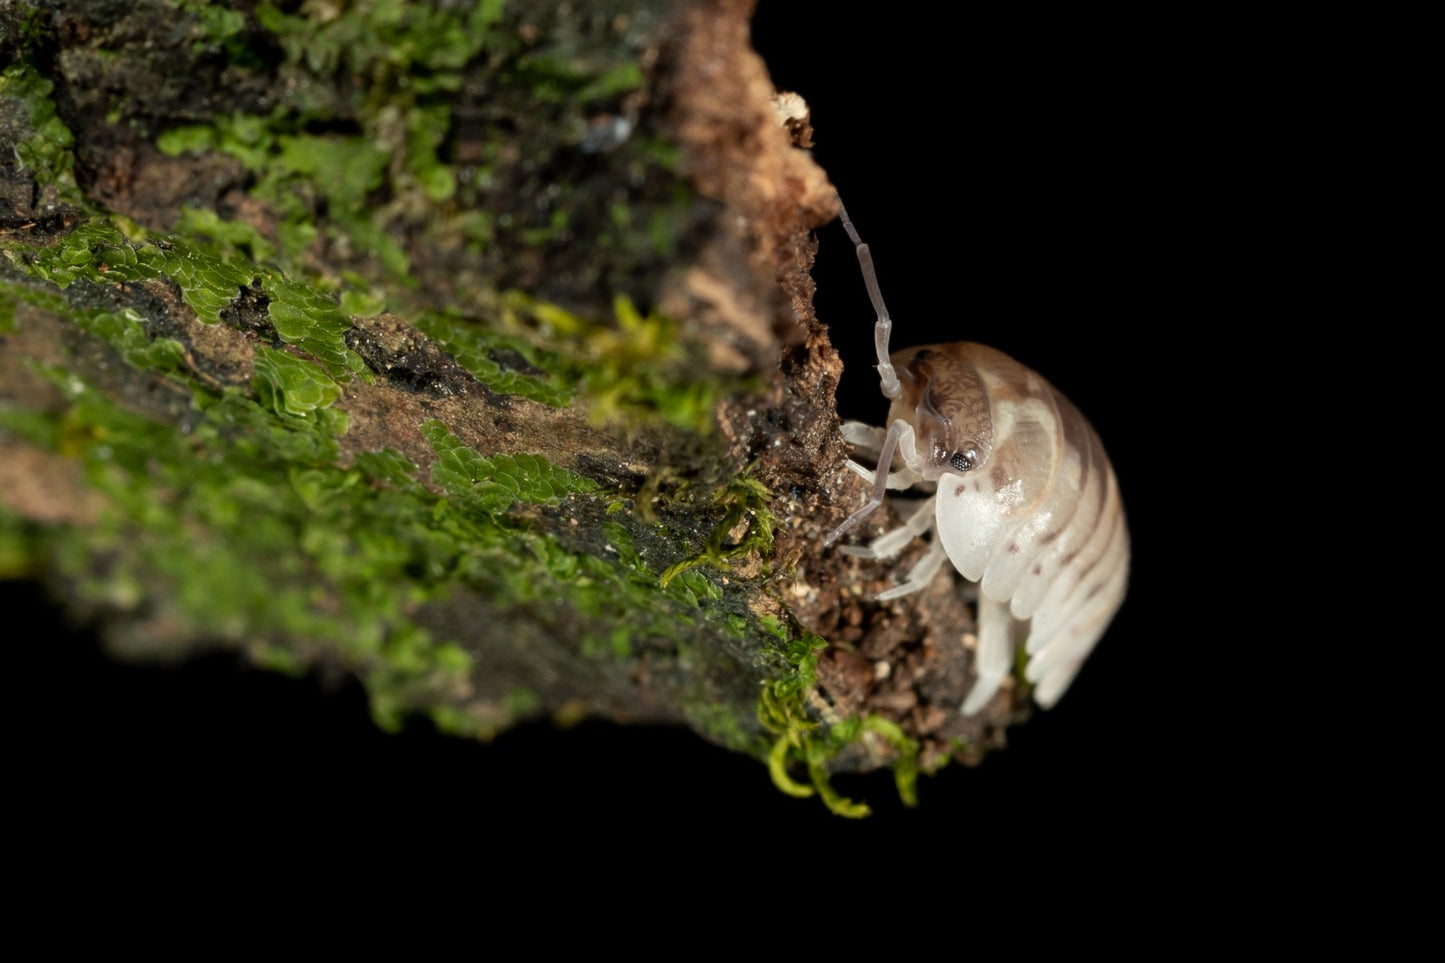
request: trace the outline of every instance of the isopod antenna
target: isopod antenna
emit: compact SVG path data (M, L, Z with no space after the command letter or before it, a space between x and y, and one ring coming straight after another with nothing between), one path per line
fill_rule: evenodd
M892 323L882 296L868 245L864 243L850 219L840 198L840 219L854 245L870 298L877 314L875 333L875 346L879 363L877 367L880 376L882 393L891 400L898 398L901 392L901 386L889 356L889 345Z

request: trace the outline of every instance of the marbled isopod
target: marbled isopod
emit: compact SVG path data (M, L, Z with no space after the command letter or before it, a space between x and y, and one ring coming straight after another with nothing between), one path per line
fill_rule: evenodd
M1024 673L1040 706L1049 707L1062 695L1122 604L1128 577L1130 545L1118 483L1098 436L1077 408L1038 374L995 349L966 341L888 352L892 324L880 294L870 254L844 210L841 220L854 244L877 316L875 339L883 394L892 400L887 430L853 422L844 424L845 437L862 451L877 456L878 472L850 461L850 466L873 485L867 502L827 536L830 544L881 505L887 490L924 486L934 490L900 525L864 546L845 546L842 551L869 558L888 558L931 529L936 532L929 549L901 584L878 596L889 600L926 587L947 558L965 579L979 583L976 682L961 707L964 714L978 713L994 696L1011 670L1016 639L1021 638L1029 659Z

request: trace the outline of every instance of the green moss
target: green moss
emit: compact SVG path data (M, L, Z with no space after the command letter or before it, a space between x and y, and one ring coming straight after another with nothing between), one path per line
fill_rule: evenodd
M278 336L284 341L306 351L318 361L331 376L344 379L351 374L365 374L367 370L361 358L345 344L345 334L352 326L334 298L307 284L268 273L264 280L264 288L269 297L268 314Z
M279 415L304 418L334 404L341 396L341 388L320 366L282 351L263 346L256 348L252 386L261 404ZM332 432L342 434L345 430Z
M786 672L781 653L790 632L758 619L716 573L742 553L770 551L772 522L761 494L740 480L719 495L720 522L700 556L676 565L675 534L620 510L598 526L566 526L568 514L596 519L623 497L531 454L481 456L436 421L422 427L437 456L426 479L400 451L358 453L348 468L338 464L346 422L336 403L367 371L346 343L350 314L441 309L418 322L493 391L560 406L583 398L597 422L616 418L708 433L719 396L740 385L699 375L706 346L683 342L676 320L636 308L694 226L693 195L676 173L677 156L623 100L645 79L636 54L654 44L657 14L618 3L573 10L564 5L358 3L254 6L254 14L186 0L196 44L225 52L229 69L276 72L264 82L282 101L167 131L157 142L165 152L225 152L252 174L250 192L275 219L259 228L200 210L182 212L173 236L93 217L47 247L0 242L15 271L0 279L0 331L20 302L57 313L112 345L128 365L155 371L192 390L184 428L143 419L73 372L48 371L70 402L56 414L3 410L0 425L77 460L111 508L96 530L47 533L47 564L72 583L78 604L155 613L178 637L238 648L281 672L330 661L365 679L378 721L390 726L419 706L444 730L484 735L545 707L536 692L470 698L466 682L480 683L464 640L434 637L417 615L464 592L505 630L531 631L584 660L599 674L668 673L697 685L684 702L689 721L721 741L762 756L756 719L730 711L725 686ZM132 309L89 307L96 290L158 279L172 281L203 323L220 323L265 300L265 322L248 312L247 324L280 342L258 348L250 386L218 392L183 366L181 350ZM8 68L0 82L34 124L19 156L46 181L72 189L70 135L55 117L48 86L23 68ZM484 284L408 293L446 273L424 255L411 265L399 237L414 251L467 253L466 268ZM26 536L0 523L0 557L29 566ZM487 110L466 115L464 163L453 94L465 87ZM595 290L617 291L609 318L557 306L589 302ZM245 53L259 30L271 33L286 59ZM541 293L497 296L493 288L536 275ZM593 119L626 115L616 139L594 138ZM574 277L571 301L546 290L555 277ZM485 317L496 335L456 320L464 313ZM187 117L162 103L154 116Z
M379 454L349 470L334 466L335 450L320 426L304 421L291 425L233 391L218 398L196 397L203 418L186 434L126 412L70 374L54 371L52 380L70 396L71 408L52 417L51 439L58 450L79 458L91 483L112 508L93 530L56 533L57 557L82 600L115 608L164 600L188 631L247 649L261 664L290 670L312 657L339 659L359 671L377 700L378 717L388 722L397 708L428 700L423 695L467 675L470 656L410 624L410 606L442 590L441 580L413 577L414 572L444 573L450 566L429 560L436 551L456 553L457 545L438 545L424 500L369 483L368 470L388 474L399 465L396 455ZM15 431L28 427L6 410L0 422Z
M758 716L763 728L777 736L767 758L771 776L780 790L790 795L804 797L812 795L815 789L793 781L786 771L789 756L805 749L818 725L809 717L805 707L804 697L816 684L816 659L827 643L816 635L802 635L787 650L789 671L769 681L763 688L759 698Z
M71 401L68 410L51 414L5 410L0 425L78 460L112 509L97 530L52 532L55 561L83 604L125 609L161 602L181 631L244 649L261 664L289 672L319 660L341 662L365 680L379 723L394 728L412 707L424 707L440 728L486 736L538 707L528 700L456 701L472 657L462 648L416 627L415 608L463 589L500 604L499 621L521 612L533 629L570 642L578 657L611 665L645 659L649 672L674 672L698 686L684 702L688 720L716 740L757 755L765 753L754 721L737 715L706 681L708 661L719 661L718 677L776 675L789 632L780 622L756 619L700 565L684 565L660 579L665 563L640 545L672 544L676 537L630 514L606 511L620 501L591 480L530 454L481 455L434 420L421 426L436 455L428 477L441 494L423 484L411 459L393 450L359 453L349 469L337 465L344 420L335 407L344 387L310 351L258 347L251 392L213 390L191 381L195 414L184 431L138 418L69 372L49 371ZM61 311L116 347L127 362L186 381L172 342L152 337L136 312L78 310L51 285L114 275L137 277L168 269L167 256L190 247L124 239L112 229L94 229L49 250L11 250L32 281L6 280L14 300ZM719 491L723 533L746 524L745 544L766 549L771 530L761 486L742 478ZM542 529L526 506L597 516L604 544L568 545ZM278 300L300 308L273 321L304 345L319 326L299 291L268 276ZM690 645L697 635L750 640L741 650L761 653L755 666L731 666L726 647ZM117 266L102 273L82 252ZM718 542L715 554L728 558L731 542Z
M486 577L505 583L508 597L561 600L606 628L605 634L584 639L594 652L614 652L615 644L610 631L618 624L630 624L644 635L651 631L666 633L674 618L691 623L701 602L721 599L721 588L698 572L663 585L632 545L632 534L618 522L605 527L613 560L565 549L557 541L524 529L509 534L503 513L516 503L555 504L570 496L597 492L595 482L532 455L499 455L488 458L460 443L439 421L427 421L421 428L437 454L430 478L450 496L449 505L470 528L475 546L500 547L521 556L501 571L489 571Z
M81 313L76 316L77 322L83 327L94 332L116 347L128 364L139 369L169 372L179 370L184 363L185 349L179 342L165 338L153 338L145 332L143 318L132 309L126 308L118 312Z
M35 550L33 526L0 506L0 580L25 578L33 575L35 567Z
M373 255L393 282L411 282L409 258L390 230L399 213L422 224L438 220L422 212L453 197L457 176L440 155L451 124L452 103L439 95L460 89L464 68L498 37L492 30L504 10L500 0L486 0L467 9L385 0L362 0L339 7L304 7L295 16L263 2L254 9L255 24L272 35L286 54L284 100L265 115L238 112L216 118L212 124L176 126L159 136L156 145L169 154L215 150L231 155L259 176L251 193L280 213L281 253L292 268L321 231L335 244ZM241 39L240 15L196 2L182 5L198 18L198 34L231 50ZM318 117L333 126L346 117L358 130L318 133L308 127ZM204 224L209 236L232 239L245 228ZM374 210L373 201L384 194L392 201L387 210ZM334 79L344 71L345 83Z
M664 572L660 582L665 586L673 578L697 566L709 565L727 572L729 560L753 554L762 558L768 558L772 553L774 520L770 509L771 493L760 481L746 477L739 477L729 482L718 491L713 503L726 509L723 517L711 531L703 551L695 556L675 563Z
M535 692L524 687L519 687L510 691L507 695L507 703L509 712L515 717L525 717L535 714L542 706L542 700Z
M278 94L276 101L165 131L156 141L165 152L218 151L236 158L256 176L248 192L278 219L266 235L282 268L293 275L320 262L373 272L395 286L422 284L411 306L429 309L427 282L451 282L452 251L477 254L466 267L501 288L522 285L568 303L585 302L598 287L644 297L696 223L695 196L680 175L676 148L660 141L629 96L647 82L642 54L655 47L662 14L645 6L608 2L575 9L567 3L505 4L499 0L462 4L361 0L345 4L257 4L241 30L233 12L189 0L180 7L196 17L195 35L227 51L229 63L273 75L252 78ZM201 225L208 236L259 249L244 227ZM241 57L236 45L248 41L258 45L251 57Z
M382 214L372 210L371 198L386 185L392 151L372 137L337 134L306 134L301 128L301 118L278 108L268 117L240 114L219 117L211 125L181 125L158 136L156 146L170 155L215 150L231 155L259 176L251 194L271 205L279 215L280 252L293 268L318 235L318 208L324 208L334 239L376 256L393 281L408 281L410 265L404 250L387 232ZM182 222L214 239L256 248L256 233L246 225L217 218L208 223ZM421 160L410 166L426 169L433 190L438 179L431 166ZM267 241L267 254L275 253Z
M696 731L707 734L710 740L731 750L759 759L765 758L770 743L758 735L755 725L750 725L751 720L730 705L714 699L699 698L689 701L684 708L688 724Z
M129 239L107 221L97 218L82 224L58 243L44 248L9 246L4 254L34 277L64 290L81 280L107 285L166 277L179 285L182 296L202 321L213 324L253 279L254 271L244 262L228 260L185 239L138 232L138 239ZM343 340L352 324L329 295L266 270L259 278L269 299L268 314L278 338L306 352L306 358L260 345L256 350L253 387L262 406L279 415L306 421L329 437L345 434L346 418L342 412L328 409L341 397L340 383L357 374L370 379L361 359ZM179 342L152 336L143 318L131 309L111 312L74 308L63 302L48 305L73 317L80 325L107 340L133 367L173 372L181 369L185 353ZM54 294L10 282L9 289L33 302L55 300Z
M524 338L502 336L489 331L477 323L455 315L427 312L416 319L415 326L453 355L460 364L489 389L499 394L523 397L554 407L566 407L575 396L574 390L559 377L550 377L547 371L562 369L563 363L557 354L535 346ZM536 375L519 371L515 362L504 367L502 360L510 355L519 358L525 366L536 371Z
M25 284L0 275L0 334L14 330L16 308L20 303L28 304L45 311L60 312L68 310L69 304L64 296L44 286L36 284ZM2 247L0 253L5 253Z
M368 318L378 315L386 309L387 301L384 290L368 283L366 279L352 272L343 272L342 280L345 286L339 294L339 303L341 311L345 316Z
M276 252L276 248L252 225L223 219L212 209L183 208L176 230L183 235L210 239L223 248L237 251L252 262L269 260Z
M450 110L445 104L418 106L405 115L407 135L405 162L405 170L422 190L429 201L439 204L452 198L456 188L456 177L450 166L441 160L440 153L451 126Z
M82 199L73 177L73 135L57 115L52 97L54 83L42 77L28 64L22 62L9 65L0 74L0 98L14 98L21 106L26 115L25 120L5 118L5 123L13 130L25 132L7 150L12 150L22 169L30 173L39 185L55 187L62 198L72 203L79 203ZM21 125L28 120L28 131Z
M1028 679L1027 670L1030 655L1024 647L1017 647L1014 653L1012 673L1014 683L1016 704L1022 703L1026 704L1033 694L1034 684Z
M496 326L506 333L498 333L455 313L423 312L414 324L448 351L480 381L494 391L560 407L581 396L594 423L616 420L655 422L701 434L711 433L717 403L722 394L746 389L750 386L709 374L697 347L682 344L675 321L655 312L643 316L623 294L613 298L613 324L590 321L559 306L514 291L504 294ZM740 496L735 493L723 499L729 509ZM742 551L754 548L755 538Z
M850 818L861 818L870 814L868 805L845 798L831 785L827 767L829 761L861 738L876 737L885 740L896 753L893 768L897 789L904 805L916 805L919 745L894 722L878 716L855 717L825 726L812 719L806 709L806 695L815 688L817 658L827 643L817 636L803 635L788 642L787 652L791 671L766 683L760 698L758 713L761 724L776 736L766 760L775 785L786 794L799 797L817 795L833 813ZM795 780L788 770L801 765L809 776L806 783Z
M499 454L489 459L457 441L440 421L430 420L423 424L422 432L432 444L438 458L431 471L432 480L454 497L457 504L467 510L495 515L516 503L554 504L566 495L595 491L597 484L569 470L553 466L540 456Z
M297 653L277 645L256 645L251 648L250 658L260 668L293 677L303 676L309 667L303 658Z
M34 276L64 289L79 280L110 284L167 278L179 285L182 297L204 323L215 323L246 286L259 279L269 301L268 314L278 338L308 353L331 379L346 380L357 374L369 379L363 360L345 344L345 335L352 325L333 297L306 284L283 277L272 269L252 267L248 262L227 259L207 247L184 238L139 231L136 240L125 237L118 228L102 218L92 218L50 247L5 247L8 258Z
M268 167L275 153L278 137L272 126L279 123L281 114L275 113L270 117L236 113L228 115L218 115L211 124L197 125L178 125L157 136L156 146L167 155L176 156L189 152L198 153L208 150L217 150L236 158L248 170L262 172Z
M183 298L203 323L218 323L221 319L221 311L237 297L241 288L251 283L257 275L249 262L221 258L203 246L175 237L148 235L141 250L148 253L159 249L165 256L157 267L180 286ZM137 249L122 245L119 252Z
M502 16L504 0L488 0L450 10L449 6L408 3L403 0L358 0L343 7L306 7L297 15L287 15L268 3L258 4L255 13L260 24L277 38L290 61L323 76L343 69L365 78L410 77L424 89L455 89L461 82L460 70L488 43L488 32Z
M389 155L362 137L306 135L279 136L274 161L288 171L325 186L325 195L329 201L350 212L359 211L365 203L369 194L384 184Z
M597 324L554 304L538 301L516 291L505 295L502 325L559 343L567 353L556 357L569 382L586 398L593 422L650 420L704 435L712 430L717 401L723 392L743 387L713 375L699 353L703 346L687 346L679 339L676 322L655 311L643 316L625 295L613 296L614 325Z

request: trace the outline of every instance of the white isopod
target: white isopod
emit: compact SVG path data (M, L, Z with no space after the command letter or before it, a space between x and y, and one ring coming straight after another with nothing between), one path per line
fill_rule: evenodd
M840 219L853 242L877 317L875 340L882 391L892 402L886 430L851 421L843 426L846 440L877 458L877 472L851 461L849 466L873 485L868 501L826 537L829 545L881 505L888 490L924 485L935 490L899 527L862 546L844 546L843 552L868 558L892 558L915 537L936 530L931 546L902 583L878 598L897 598L925 588L947 557L966 580L980 583L977 614L976 682L960 708L965 715L977 713L994 697L1012 667L1015 638L1026 634L1026 679L1034 685L1034 700L1047 709L1062 695L1117 611L1125 594L1130 557L1129 539L1117 481L1097 434L1073 404L1035 372L994 349L967 341L888 352L892 324L879 290L871 256L844 210Z

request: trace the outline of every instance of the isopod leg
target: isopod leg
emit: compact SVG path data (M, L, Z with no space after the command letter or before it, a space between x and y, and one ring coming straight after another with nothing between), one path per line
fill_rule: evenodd
M913 487L916 483L916 475L908 469L891 472L887 475L886 487L891 490L901 491ZM862 478L871 486L875 483L876 471L850 459L847 463L847 467Z
M917 562L904 582L878 595L877 600L884 601L905 596L921 590L931 582L947 557L946 549L935 539L930 545L929 551Z
M992 601L980 591L977 605L978 639L975 662L977 677L975 684L962 705L961 712L965 715L973 715L981 710L993 699L1009 672L1012 661L1012 618L1007 603Z
M849 545L840 547L841 552L852 556L873 559L884 559L893 557L915 537L924 534L933 527L935 511L933 497L921 501L912 514L905 520L904 524L876 538L866 545Z
M876 461L887 435L886 429L850 420L841 426L841 432L845 440L854 446L856 452ZM895 471L890 464L887 486L890 490L906 490L919 482L918 473L907 467ZM847 464L848 468L860 476L870 485L874 484L875 470L850 459ZM899 438L899 447L905 449L910 442L905 431Z
M883 504L888 485L889 473L885 470L874 472L873 486L868 499L862 507L851 515L828 535L824 541L825 546L831 544ZM879 466L888 466L892 464L893 456L898 446L899 439L905 429L910 428L905 421L897 420L890 426L884 438L879 455Z
M846 441L854 446L856 450L870 457L875 457L880 450L886 433L886 429L876 426L857 421L846 421L841 426L841 433Z

